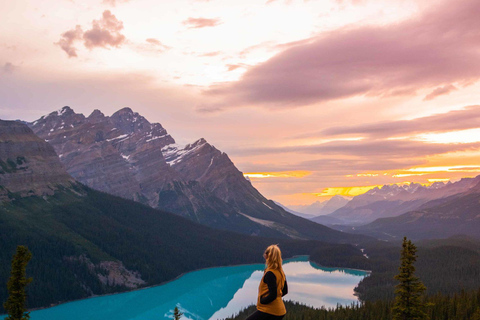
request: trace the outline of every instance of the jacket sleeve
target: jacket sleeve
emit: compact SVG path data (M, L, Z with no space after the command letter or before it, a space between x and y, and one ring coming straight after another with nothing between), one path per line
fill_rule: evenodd
M285 278L284 286L282 290L282 297L286 295L287 293L288 295L288 285L286 280Z
M277 296L277 292L276 277L270 270L269 272L267 272L263 278L263 282L267 284L269 291L268 295L266 295L262 297L260 297L260 303L263 304L268 304L275 300Z

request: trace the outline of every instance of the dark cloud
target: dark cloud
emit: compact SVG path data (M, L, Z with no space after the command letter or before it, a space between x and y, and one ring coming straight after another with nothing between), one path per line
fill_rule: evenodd
M476 105L467 107L461 110L456 110L440 114L409 120L388 121L351 126L332 127L316 133L302 135L296 138L304 138L318 136L326 137L330 136L353 135L357 135L366 136L373 139L401 136L405 136L427 132L445 132L450 131L471 129L480 127L480 106Z
M217 102L210 105L201 106L201 109L218 109L246 105L259 105L275 108L290 108L332 100L365 95L382 97L396 95L414 95L416 91L454 85L462 86L477 81L480 76L480 21L478 14L480 10L480 2L476 0L466 0L453 4L449 1L430 6L428 10L413 19L385 26L367 26L343 28L315 36L286 49L267 61L249 69L239 81L211 86L204 94L210 98L215 98Z
M182 24L186 26L188 26L188 28L196 28L213 27L219 25L221 22L220 18L215 18L211 19L205 18L195 18L189 17L189 18L183 21Z
M439 87L435 89L430 93L426 96L425 95L424 101L432 100L438 96L448 94L453 91L458 89L456 87L450 84L442 87Z
M12 74L17 67L15 66L11 63L10 62L6 62L2 68L1 67L2 73L8 74Z
M109 10L104 10L101 20L93 20L91 29L84 32L79 24L73 29L63 33L61 39L56 44L60 46L62 50L66 52L69 57L77 57L77 53L74 44L79 41L84 41L84 46L89 49L97 47L107 48L108 46L113 47L120 47L126 40L125 36L120 32L123 28L123 23L116 18Z

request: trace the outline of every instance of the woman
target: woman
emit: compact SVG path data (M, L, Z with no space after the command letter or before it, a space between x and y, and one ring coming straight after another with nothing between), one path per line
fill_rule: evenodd
M286 278L282 268L282 264L281 251L277 245L270 245L265 251L263 255L266 261L266 268L259 286L259 292L257 302L257 311L247 318L247 320L281 320L286 313L285 306L283 302L282 297L288 293L288 288Z

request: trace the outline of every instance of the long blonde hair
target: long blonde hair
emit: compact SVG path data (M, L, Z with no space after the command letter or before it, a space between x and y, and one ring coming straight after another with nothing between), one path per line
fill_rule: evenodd
M283 275L282 260L280 248L276 245L270 245L265 251L264 253L266 257L266 267L279 270Z

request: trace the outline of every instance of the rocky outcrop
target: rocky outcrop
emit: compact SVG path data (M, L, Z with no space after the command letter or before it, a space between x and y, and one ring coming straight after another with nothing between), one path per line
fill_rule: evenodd
M51 195L60 187L68 187L75 181L66 171L63 164L59 160L52 146L47 143L35 135L31 129L26 125L15 121L6 121L0 120L0 196L1 200L7 200L13 197L18 196L22 197L32 195L42 196Z

